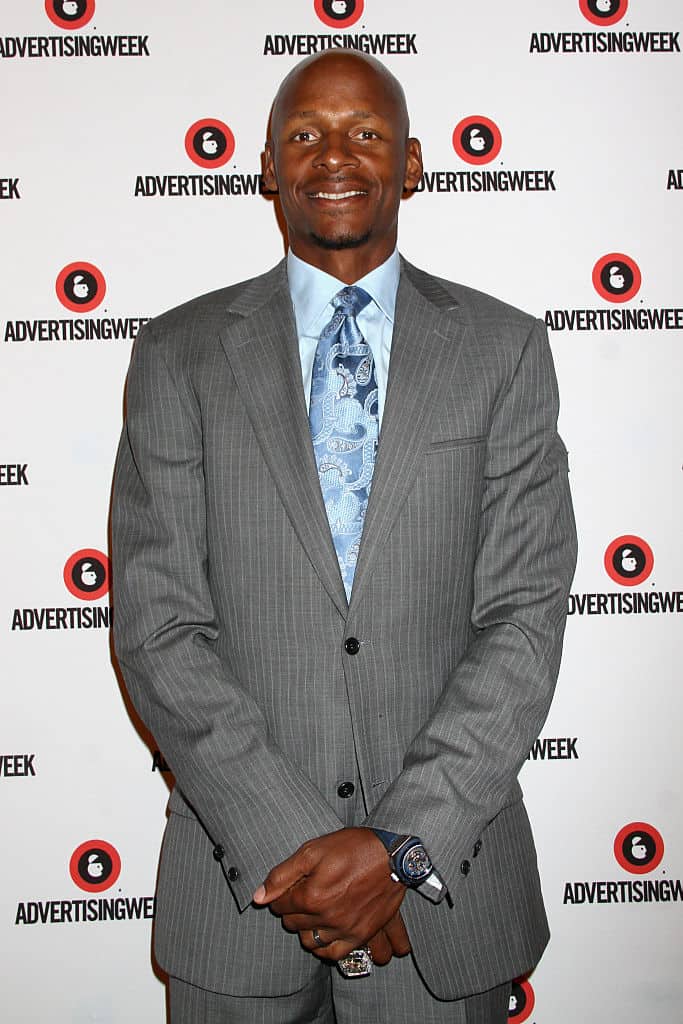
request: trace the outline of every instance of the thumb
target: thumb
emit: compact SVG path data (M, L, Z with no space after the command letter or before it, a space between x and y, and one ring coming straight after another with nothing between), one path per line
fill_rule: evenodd
M264 881L255 891L252 898L257 905L268 905L281 896L305 875L304 866L300 857L296 853L273 868Z

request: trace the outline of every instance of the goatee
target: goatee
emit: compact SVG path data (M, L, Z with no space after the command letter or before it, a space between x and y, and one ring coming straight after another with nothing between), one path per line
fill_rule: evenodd
M342 250L355 248L361 246L367 242L370 236L370 230L362 235L352 235L350 234L330 237L320 236L312 232L311 235L312 240L321 248L327 250Z

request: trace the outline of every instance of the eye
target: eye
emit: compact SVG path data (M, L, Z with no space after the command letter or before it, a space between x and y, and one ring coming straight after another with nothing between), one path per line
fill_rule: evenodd
M363 140L371 140L378 139L379 137L378 133L371 129L367 128L359 129L358 136Z
M305 142L303 143L314 141L315 137L312 131L304 129L295 133L292 137L292 141L297 142Z

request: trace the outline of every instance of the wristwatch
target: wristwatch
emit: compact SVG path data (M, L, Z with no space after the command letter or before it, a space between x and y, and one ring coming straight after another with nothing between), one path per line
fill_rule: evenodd
M447 889L435 868L422 842L417 836L400 834L377 828L372 828L387 850L392 870L392 879L418 891L433 902L438 904L446 895Z

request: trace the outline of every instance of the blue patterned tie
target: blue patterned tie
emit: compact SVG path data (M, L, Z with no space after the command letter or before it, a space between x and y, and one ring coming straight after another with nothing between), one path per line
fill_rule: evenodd
M356 316L372 299L362 288L352 286L343 289L331 300L336 312L321 332L313 367L309 418L313 445L324 502L347 596L350 597L371 484L378 438L378 393L372 353L356 322Z

